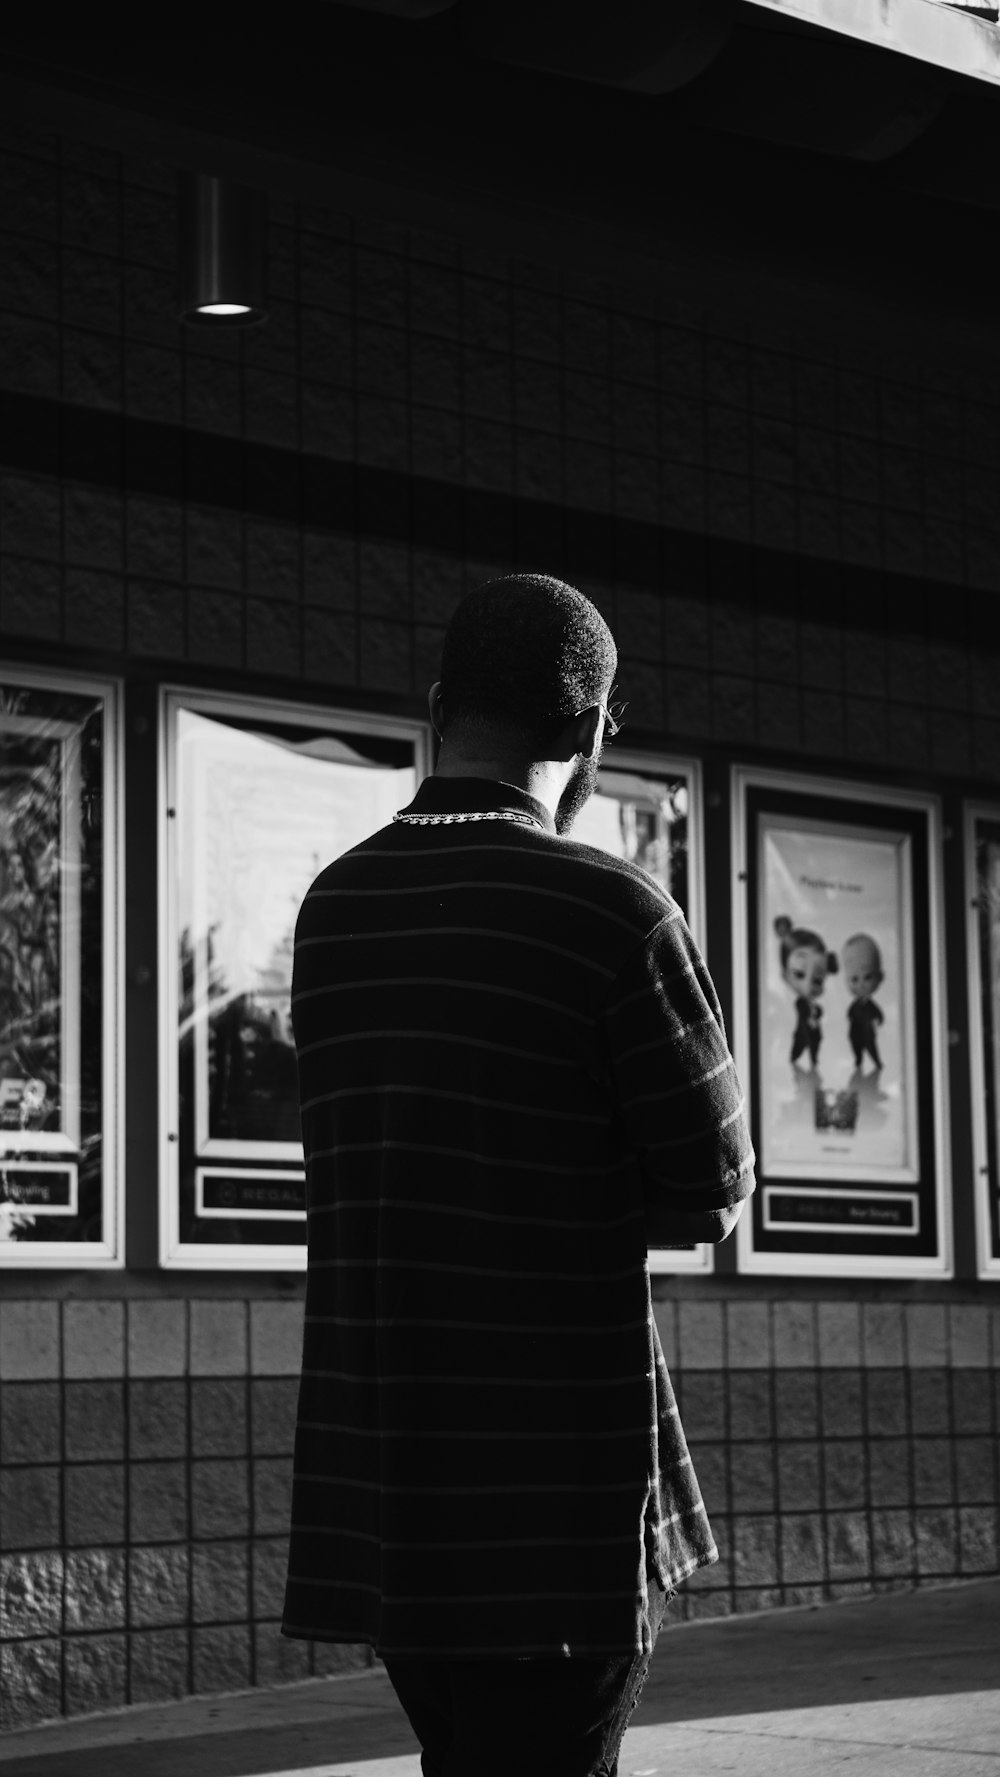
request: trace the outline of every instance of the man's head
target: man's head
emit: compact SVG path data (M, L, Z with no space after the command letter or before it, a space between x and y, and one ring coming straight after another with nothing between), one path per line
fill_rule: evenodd
M558 829L565 832L593 789L600 760L599 744L588 750L582 724L580 755L576 757L574 721L607 704L618 659L612 635L598 609L574 587L546 575L514 574L489 582L467 595L452 617L443 645L441 682L431 696L442 738L454 756L470 759L488 757L543 761L565 758L568 746L575 763L555 814Z
M877 942L869 934L856 934L845 943L842 952L842 961L848 993L854 998L865 1000L870 999L884 980L881 954Z

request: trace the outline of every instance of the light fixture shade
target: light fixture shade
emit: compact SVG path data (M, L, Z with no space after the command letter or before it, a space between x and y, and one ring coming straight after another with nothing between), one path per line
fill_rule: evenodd
M183 172L179 182L179 265L180 319L186 323L214 327L259 324L266 319L266 260L267 204L265 193L212 175Z

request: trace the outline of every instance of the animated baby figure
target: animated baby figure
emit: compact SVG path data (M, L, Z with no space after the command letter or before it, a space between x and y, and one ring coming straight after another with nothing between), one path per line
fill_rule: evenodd
M809 929L794 927L788 917L780 916L774 920L774 929L780 944L780 963L782 978L795 996L796 1023L789 1057L793 1065L808 1051L812 1068L816 1068L822 1035L821 1025L822 1009L818 1002L823 992L827 975L838 972L838 956L828 951L820 936Z
M884 979L880 950L876 942L868 934L856 934L844 944L841 960L851 1001L848 1010L848 1033L857 1069L861 1070L865 1053L869 1054L878 1071L883 1067L876 1039L877 1026L884 1022L884 1013L872 997Z

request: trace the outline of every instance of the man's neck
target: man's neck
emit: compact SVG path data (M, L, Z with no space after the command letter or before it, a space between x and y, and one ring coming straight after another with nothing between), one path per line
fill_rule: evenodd
M566 770L563 762L529 761L509 755L467 757L453 752L444 741L434 775L441 778L458 777L475 777L505 783L522 790L543 804L554 818L566 784Z

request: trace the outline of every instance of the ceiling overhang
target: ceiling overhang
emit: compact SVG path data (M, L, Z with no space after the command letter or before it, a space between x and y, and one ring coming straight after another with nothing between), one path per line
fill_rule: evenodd
M1000 201L995 175L1000 116L987 79L974 79L848 30L845 21L916 18L993 48L996 28L927 0L791 0L787 6L750 0L589 0L388 0L287 0L281 23L235 33L169 17L156 38L0 34L0 96L9 126L23 119L28 143L39 127L179 169L216 174L293 200L466 240L490 251L558 262L604 282L662 289L680 306L714 305L805 331L857 328L924 354L944 337L978 374L1000 354L991 307L993 220Z
M944 0L873 0L747 0L752 4L804 23L940 67L954 73L1000 84L1000 28L995 22L996 8L947 4Z

